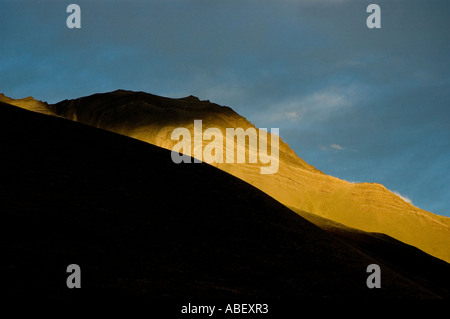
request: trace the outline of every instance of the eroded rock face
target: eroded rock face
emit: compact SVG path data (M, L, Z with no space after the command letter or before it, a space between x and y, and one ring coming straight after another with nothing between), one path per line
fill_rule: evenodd
M261 163L215 163L211 164L241 179L258 188L285 205L298 212L305 211L363 231L383 233L422 250L431 255L450 262L450 219L427 212L408 203L381 185L372 183L351 183L325 174L304 161L284 142L279 140L279 170L274 174L260 174ZM254 128L253 124L235 112L231 108L200 100L193 96L177 99L166 98L146 93L120 90L109 93L99 94L72 100L65 100L52 105L30 98L14 100L1 96L0 100L37 112L59 116L125 135L171 150L177 142L171 139L171 132L178 127L185 127L194 135L194 120L202 120L202 129L219 128L225 137L225 128ZM192 145L191 154L195 154ZM245 152L250 152L246 146ZM203 146L209 142L203 142Z

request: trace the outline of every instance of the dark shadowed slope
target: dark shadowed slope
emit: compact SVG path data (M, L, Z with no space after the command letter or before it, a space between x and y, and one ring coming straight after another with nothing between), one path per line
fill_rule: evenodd
M31 112L0 103L0 141L2 157L0 190L3 198L0 212L2 235L0 245L2 253L2 287L9 297L22 296L64 298L77 294L97 299L108 296L163 297L320 297L364 298L375 297L448 297L448 290L439 281L434 283L437 289L424 286L413 276L364 253L307 221L254 187L224 172L205 164L174 165L167 150L122 136L69 121ZM74 262L82 268L82 288L76 291L66 288L66 266ZM366 266L378 262L382 268L382 289L371 290L366 287ZM434 268L436 259L423 254L422 269L449 273L449 265L439 261L442 268Z
M442 291L443 294L448 294L450 285L450 273L448 273L448 264L438 259L434 259L420 250L413 246L408 245L384 234L366 232L352 228L346 226L310 213L293 209L301 216L323 229L335 235L355 248L377 260L378 262L397 270L432 290ZM425 263L429 267L422 267Z

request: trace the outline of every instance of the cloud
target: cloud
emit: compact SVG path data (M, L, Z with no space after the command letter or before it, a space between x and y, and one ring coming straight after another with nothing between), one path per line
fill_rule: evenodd
M299 101L299 107L307 112L310 116L314 116L327 117L331 111L333 112L345 107L351 106L353 103L354 92L353 88L349 87L336 87L332 86L315 92L304 98Z
M331 86L308 93L310 94L298 96L294 96L267 106L267 111L257 114L252 118L265 122L273 123L287 120L294 121L302 121L310 124L327 121L337 112L352 106L357 102L357 95L354 86L342 87Z
M398 196L403 200L408 203L413 204L411 199L406 196L402 195L398 192L396 191L392 191L394 194Z
M323 152L326 152L332 150L339 151L341 151L345 148L338 144L330 144L328 145L321 145L320 148Z
M285 112L285 115L287 118L296 119L298 116L297 112L293 111L291 112Z
M338 144L332 144L329 146L333 149L337 150L341 150L344 148Z

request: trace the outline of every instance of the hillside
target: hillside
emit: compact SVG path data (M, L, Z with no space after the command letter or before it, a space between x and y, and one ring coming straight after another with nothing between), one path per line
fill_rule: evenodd
M319 298L433 298L450 296L448 279L449 265L418 250L413 253L421 259L421 271L406 269L393 258L372 256L334 235L312 224L254 187L209 165L174 165L167 150L116 134L62 119L27 111L0 102L0 144L3 150L0 185L3 197L0 212L2 220L2 286L8 293L8 298L43 298L64 299L77 297L98 299L110 297L155 298L159 297L220 298L290 298L306 297ZM82 268L82 289L69 291L65 285L67 264L76 263ZM365 283L367 275L365 269L370 263L378 263L382 268L382 289L368 289ZM403 256L406 263L414 261L406 248L397 245L397 257Z
M277 173L272 175L260 174L260 168L266 164L218 163L213 165L251 184L285 205L299 211L305 211L361 231L384 233L400 241L418 248L429 254L450 262L450 219L425 211L410 204L380 184L368 183L351 183L325 174L307 163L295 154L285 142L279 141L279 168ZM51 105L30 99L13 100L2 97L5 102L39 112L55 115L132 137L171 150L176 142L171 140L171 132L178 127L187 127L193 135L193 124L195 119L201 119L203 123L203 131L210 127L220 128L225 136L225 128L232 127L255 127L249 121L235 112L231 108L200 100L192 96L179 99L172 99L141 92L119 90L109 93L99 94L72 100L67 100ZM224 144L231 143L225 139ZM246 152L247 156L249 151L247 146Z

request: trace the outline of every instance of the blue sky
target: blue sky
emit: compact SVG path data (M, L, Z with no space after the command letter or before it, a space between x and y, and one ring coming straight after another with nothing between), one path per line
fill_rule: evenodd
M450 38L450 1L428 0L391 0L387 1L341 0L238 0L221 1L199 0L109 1L20 1L0 0L0 91L13 98L30 96L51 103L121 88L172 97L192 95L231 107L259 127L279 127L281 136L299 156L326 173L350 181L379 183L409 199L417 206L435 213L450 216ZM366 8L372 2L381 6L381 29L368 29L366 25ZM81 29L68 29L66 8L71 2L81 6Z

